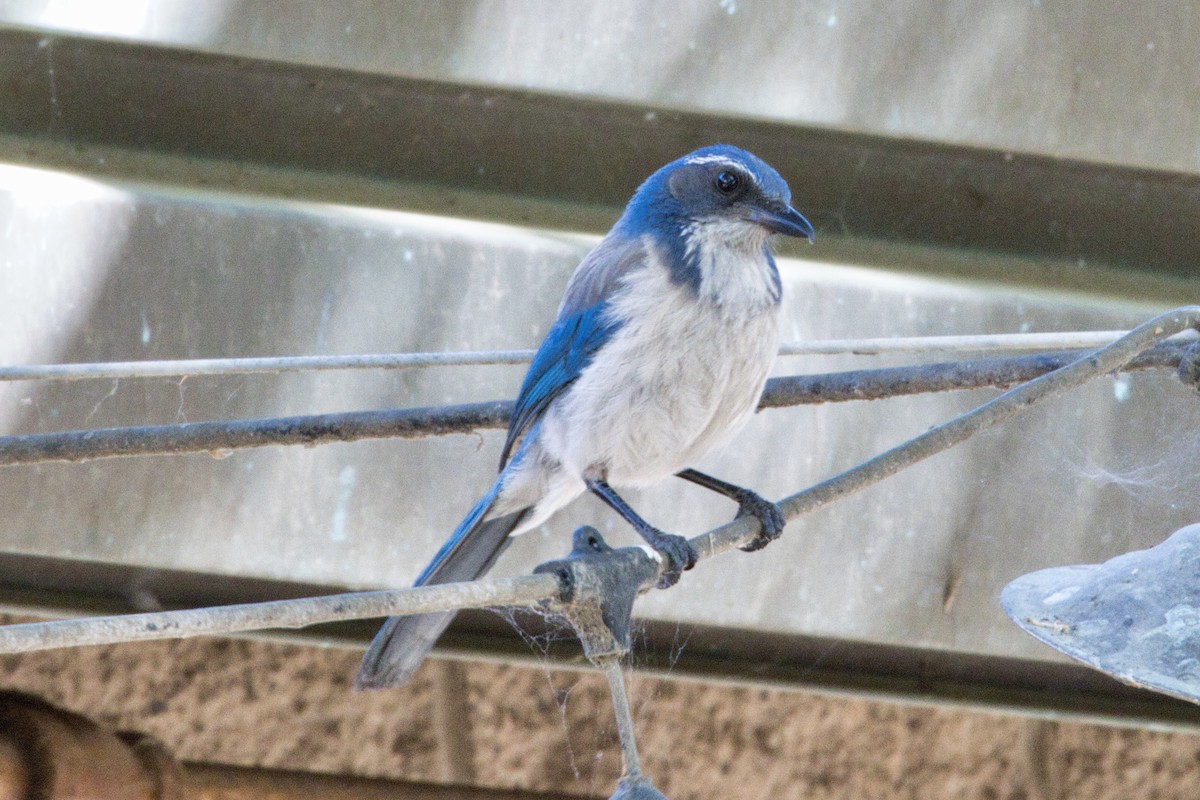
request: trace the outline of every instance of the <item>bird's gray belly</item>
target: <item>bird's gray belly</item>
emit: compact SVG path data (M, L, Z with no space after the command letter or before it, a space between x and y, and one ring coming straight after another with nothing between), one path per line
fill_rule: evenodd
M717 313L688 297L677 303L664 303L650 313L626 324L547 415L542 430L542 445L568 470L585 478L602 478L616 485L643 485L666 477L693 463L738 430L755 408L778 347L777 310L773 307L744 312Z

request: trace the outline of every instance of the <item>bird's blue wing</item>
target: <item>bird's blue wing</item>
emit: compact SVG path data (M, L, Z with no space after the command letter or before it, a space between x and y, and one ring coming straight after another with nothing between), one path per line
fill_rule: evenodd
M581 310L561 316L550 330L532 361L515 404L500 462L501 470L507 462L517 441L544 412L550 403L572 384L591 361L594 355L612 336L621 325L608 313L608 301L601 301Z
M570 279L556 321L535 355L518 396L500 463L501 470L509 459L516 444L554 399L567 389L589 363L598 349L609 340L620 324L611 317L609 300L622 289L626 276L647 266L648 256L645 243L639 238L609 233L583 260Z

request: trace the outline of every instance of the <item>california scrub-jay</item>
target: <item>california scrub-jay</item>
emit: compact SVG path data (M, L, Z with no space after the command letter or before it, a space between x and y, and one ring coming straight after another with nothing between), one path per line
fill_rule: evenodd
M659 169L638 188L620 219L571 276L555 322L532 361L516 402L495 483L464 519L417 580L417 585L473 580L490 569L513 535L535 528L588 489L623 517L666 562L661 586L670 586L695 563L696 553L684 537L665 533L645 522L611 486L645 486L673 474L731 498L760 521L761 535L745 549L758 549L780 535L785 522L779 507L754 493L687 468L740 429L754 411L778 347L781 280L768 245L774 233L813 239L813 226L790 205L790 189L777 171L753 154L729 145L702 148ZM360 689L406 684L454 615L449 612L389 618L367 650L356 682Z

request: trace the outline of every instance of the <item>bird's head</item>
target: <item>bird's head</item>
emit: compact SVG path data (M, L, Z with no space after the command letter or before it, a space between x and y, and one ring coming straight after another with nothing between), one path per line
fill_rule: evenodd
M810 223L790 205L791 195L788 185L775 169L758 157L742 149L727 145L714 145L697 150L666 165L649 177L635 193L618 225L628 234L675 235L709 225L717 226L725 237L742 238L762 245L773 233L813 239L815 233Z
M791 195L787 183L771 165L747 151L728 145L716 145L699 149L664 166L649 177L636 191L614 231L632 238L650 237L667 255L674 280L699 290L717 263L762 263L778 297L779 281L768 243L777 234L814 239L812 224L791 206ZM740 253L752 261L729 261L719 255L723 252Z

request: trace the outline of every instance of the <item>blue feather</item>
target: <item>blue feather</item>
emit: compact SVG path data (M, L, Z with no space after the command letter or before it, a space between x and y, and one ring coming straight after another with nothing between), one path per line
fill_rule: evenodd
M501 485L499 479L461 523L417 580L415 586L472 580L487 572L511 542L510 534L527 512L523 510L490 519L485 518L495 502ZM410 616L396 616L388 619L365 653L356 683L358 689L405 685L421 664L439 637L455 616L455 612L437 612Z
M497 480L490 489L471 510L437 552L430 563L416 580L414 585L424 585L449 563L470 535L481 523L485 515L494 503L499 493L501 481ZM466 575L462 577L447 578L444 582L451 580L472 580L476 575Z
M607 313L609 302L603 301L559 319L550 330L533 359L516 401L499 467L504 468L517 441L541 416L552 401L567 389L590 363L594 355L613 335L622 324Z

